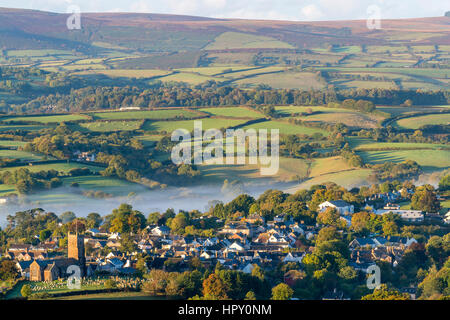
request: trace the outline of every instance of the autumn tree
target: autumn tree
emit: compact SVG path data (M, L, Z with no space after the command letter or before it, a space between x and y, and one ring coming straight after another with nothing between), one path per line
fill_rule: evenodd
M208 278L203 281L203 291L204 299L209 300L224 300L228 299L225 286L220 278L214 273L211 273Z
M290 300L292 297L294 293L294 290L284 283L281 283L276 286L272 288L272 300Z

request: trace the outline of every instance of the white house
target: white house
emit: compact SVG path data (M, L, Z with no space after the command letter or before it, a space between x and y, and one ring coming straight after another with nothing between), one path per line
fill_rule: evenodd
M334 200L332 201L326 201L320 204L319 205L319 209L321 212L331 207L331 208L335 208L338 212L340 215L353 214L354 212L354 206L342 200Z
M304 256L304 254L299 256L295 255L295 256L290 253L290 252L283 258L283 262L296 262L301 263L302 260Z
M168 235L170 234L170 229L168 227L164 226L158 226L154 228L151 231L152 234L155 235L159 236Z
M399 214L403 220L411 222L419 222L424 220L424 214L419 210L379 210L378 209L377 214L386 214L390 213Z

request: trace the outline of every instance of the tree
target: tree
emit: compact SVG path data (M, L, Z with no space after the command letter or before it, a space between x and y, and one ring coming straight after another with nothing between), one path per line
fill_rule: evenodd
M276 286L272 288L272 300L290 300L292 297L294 293L294 290L287 285L288 284L281 283Z
M147 224L150 225L158 224L159 221L161 217L161 214L158 212L152 212L154 213L150 213L147 219Z
M211 273L208 278L203 281L203 294L205 299L208 300L224 300L228 299L225 286L220 278L214 273Z
M380 288L379 289L375 289L373 293L362 297L361 300L410 300L409 294L405 293L401 293L398 291L394 289L389 289L386 284L381 284Z
M188 224L188 218L185 213L181 212L177 214L176 217L171 220L170 225L171 230L176 233L180 233L184 232L185 228Z
M330 207L325 210L319 213L317 217L317 223L324 225L334 226L335 227L339 229L341 229L345 228L346 224L346 222L342 219L341 218L339 212L334 208Z
M254 267L251 272L251 275L261 280L262 281L264 281L265 276L264 272L265 271L258 266L259 265L254 265Z
M44 241L48 239L51 235L52 234L51 230L47 229L43 229L45 230L41 230L39 234L39 239L40 241Z
M16 263L14 261L5 259L0 262L0 280L5 281L5 280L14 279L18 276L19 276L19 273L16 267Z
M388 236L392 236L398 234L398 228L397 224L393 221L387 221L383 223L382 228L384 234Z
M247 292L247 293L244 300L256 300L256 297L254 292L252 291L251 291Z
M140 212L136 210L133 210L131 205L127 204L121 204L118 208L113 210L110 231L112 232L125 233L130 232L137 233L145 227L146 220L144 215Z
M76 217L75 213L71 212L72 211L68 211L61 214L60 218L63 224L65 224L74 220Z
M358 212L352 215L351 223L351 227L355 232L360 233L365 233L370 230L369 229L370 224L371 220L371 216L369 213L365 212Z
M87 227L91 229L94 228L98 228L101 224L103 220L103 219L100 214L96 213L89 213L86 219L87 219Z
M319 230L318 237L317 235L316 242L316 246L326 241L340 239L342 238L341 234L339 233L335 227L331 226L329 227L325 227Z
M443 237L435 236L431 236L426 245L426 250L427 254L436 265L438 268L441 267L446 260L450 255L450 234L448 234Z
M30 286L30 285L25 284L21 289L21 295L26 298L30 297L32 294L32 290Z
M446 175L440 179L439 185L439 189L443 191L449 190L450 188L450 175Z
M427 212L435 212L439 211L440 207L440 203L437 197L433 187L430 185L423 185L425 186L418 187L412 197L411 202L411 208L415 210L419 210Z
M117 283L112 279L108 279L107 281L106 279L104 286L105 284L105 288L109 289L113 289L117 287Z

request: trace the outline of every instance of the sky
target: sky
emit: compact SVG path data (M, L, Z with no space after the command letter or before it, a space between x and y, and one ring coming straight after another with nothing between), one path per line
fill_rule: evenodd
M81 12L131 12L179 14L221 18L259 19L305 21L332 20L367 19L374 15L379 15L381 19L409 18L443 16L445 12L450 10L450 0L317 0L313 1L309 0L0 0L0 7L32 9L64 13L68 12L68 8L74 5L79 7Z

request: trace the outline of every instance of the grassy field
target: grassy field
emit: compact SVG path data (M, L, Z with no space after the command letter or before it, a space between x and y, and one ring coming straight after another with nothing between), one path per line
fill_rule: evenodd
M102 70L82 71L74 73L80 75L85 75L100 74L105 75L109 77L115 78L119 77L134 78L140 79L141 78L152 78L156 77L165 76L171 74L172 72L166 70L150 69L142 69L138 70L130 69L110 69L106 70Z
M207 50L221 50L225 49L250 48L294 48L293 46L287 43L268 37L249 34L237 32L225 32L215 38L213 42L209 44L204 48Z
M215 116L234 117L239 118L262 118L264 115L256 111L243 107L216 107L212 108L204 108L198 109L198 110L209 114Z
M89 165L73 162L68 163L64 163L41 164L37 164L24 166L5 168L0 168L0 172L7 171L16 170L20 168L25 168L32 172L37 172L43 170L47 171L52 169L61 172L66 173L70 170L74 168L82 168L86 167L95 172L103 170L105 168L93 165Z
M23 141L4 140L0 140L0 146L3 147L21 147L25 145L27 143Z
M193 111L185 109L180 108L178 109L165 109L161 110L139 111L128 111L106 112L98 112L90 114L96 120L126 120L130 119L134 120L149 119L170 119L178 117L183 117L187 118L198 117L199 115Z
M103 132L125 131L136 130L140 128L142 124L142 121L98 121L94 122L88 122L82 123L72 126L74 128L82 131Z
M151 122L149 121L145 123L142 129L146 131L156 131L160 132L164 131L169 133L177 129L187 129L188 131L192 131L194 127L194 121L201 121L203 130L214 128L218 129L231 127L239 125L249 121L247 120L211 118L207 118L200 120L192 120L170 121L157 121Z
M306 72L291 72L287 71L286 72L268 73L249 77L233 82L240 86L250 86L255 87L260 84L264 84L269 86L273 88L288 89L292 89L297 88L309 90L310 89L321 89L325 87L325 83L320 81L315 74Z
M194 85L200 84L207 81L211 80L215 80L218 81L218 79L210 76L207 76L194 73L186 73L181 72L173 74L172 74L160 78L158 79L164 82L183 82Z
M377 142L371 139L366 138L352 137L348 137L347 140L351 148L356 150L369 149L410 149L414 148L418 149L437 149L448 148L448 145L441 144L419 143L401 143L381 142Z
M78 177L71 177L63 178L63 184L69 186L73 183L78 183L80 189L87 190L103 191L104 192L109 193L115 196L123 195L123 191L127 189L127 193L134 191L142 191L142 187L138 184L123 180L118 179L113 177L93 176L80 176Z
M372 173L372 170L368 169L355 169L353 170L343 171L339 172L326 174L310 178L301 183L293 188L287 190L285 191L293 193L301 189L309 189L312 185L321 184L327 182L333 182L344 187L349 188L356 186L366 185L370 184L367 179Z
M322 112L317 114L301 117L299 119L306 121L318 121L336 124L337 123L342 123L352 128L374 128L379 127L379 121L384 118L356 112L334 112L331 109L330 112Z
M275 110L281 115L286 117L298 113L307 113L309 109L313 112L322 112L326 113L330 112L335 113L348 113L353 111L347 109L341 108L331 108L323 106L275 106Z
M340 171L344 171L349 170L354 168L350 166L340 157L333 157L329 158L317 159L312 163L310 170L309 177L316 177L321 176L326 174L335 173Z
M393 125L399 128L406 129L417 129L425 125L436 124L450 124L450 114L433 114L429 115L425 115L414 117L397 120Z
M89 119L86 115L72 114L68 115L64 115L44 116L28 116L8 117L0 118L1 121L15 122L26 121L30 121L37 122L45 124L52 123L58 123L66 121L84 120Z
M48 128L48 126L42 125L0 125L0 132L9 131L15 131L19 130L30 131L37 131Z
M34 153L16 150L1 150L0 148L0 158L21 159L23 162L44 160L44 156L39 154L34 154ZM55 159L52 157L48 157L48 160Z
M226 178L230 181L236 180L244 182L259 182L263 179L274 181L290 182L297 179L298 176L306 176L308 172L309 164L308 160L280 157L279 168L277 174L270 176L262 176L260 171L261 165L259 164L250 164L247 157L245 161L245 164L241 165L236 164L230 165L225 164L221 165L203 165L199 166L200 170L202 173L202 182L207 183L222 183Z
M388 150L384 151L362 151L358 152L365 162L374 164L383 163L388 161L398 163L407 160L411 160L415 161L422 166L425 171L431 171L450 167L450 151L446 150Z
M308 127L292 124L282 121L270 120L272 121L268 121L247 125L242 128L245 129L257 129L255 130L264 129L270 130L273 129L279 129L279 134L302 134L311 135L315 133L320 133L326 137L329 133L326 131L321 129Z

